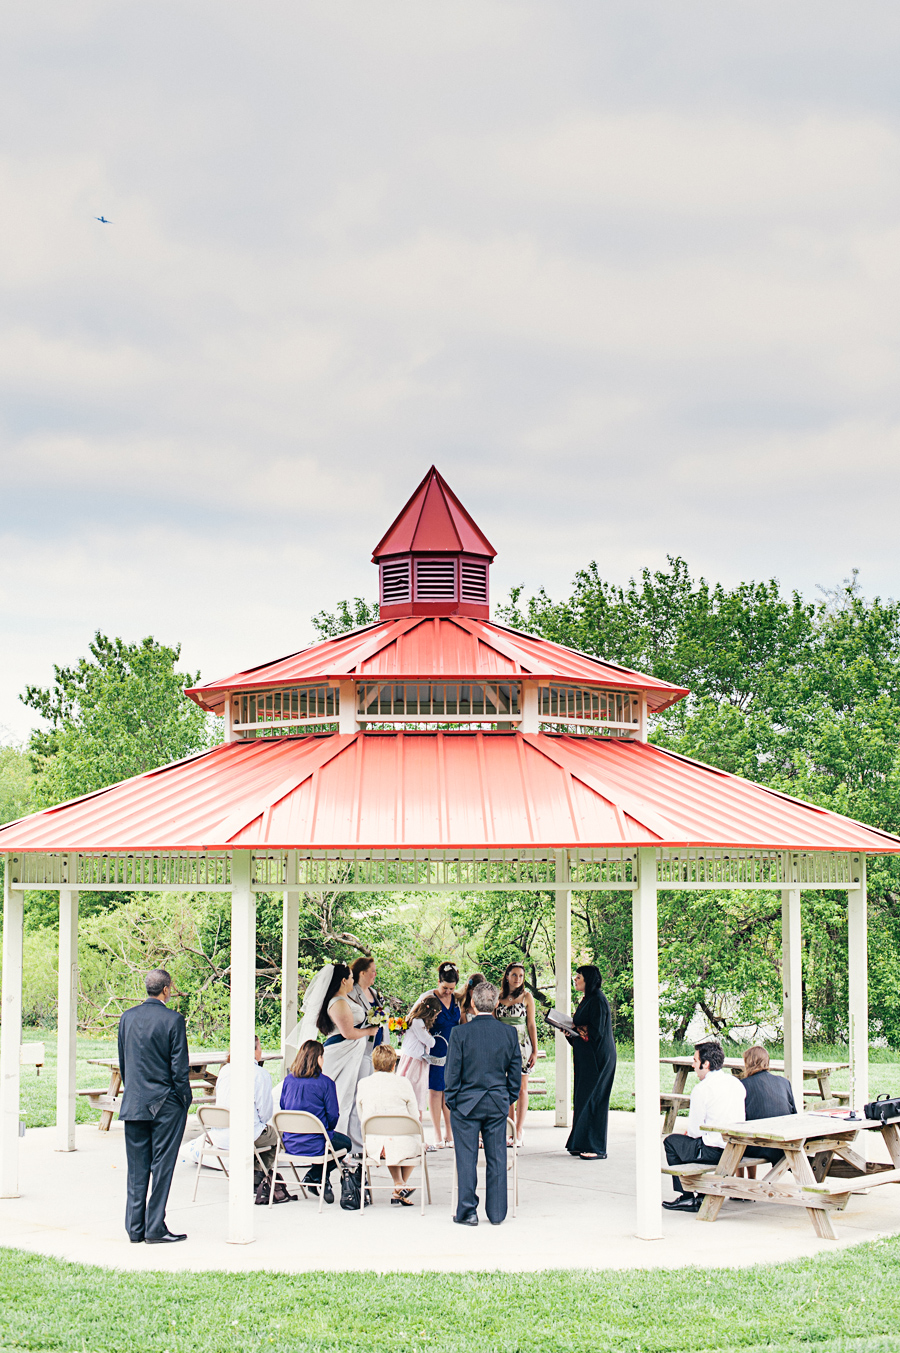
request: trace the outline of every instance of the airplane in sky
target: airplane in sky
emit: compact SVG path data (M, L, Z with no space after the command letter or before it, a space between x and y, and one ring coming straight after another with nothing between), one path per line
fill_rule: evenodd
M101 215L102 216L94 218L94 219L102 223L107 224L112 224L112 222L108 220L105 216Z

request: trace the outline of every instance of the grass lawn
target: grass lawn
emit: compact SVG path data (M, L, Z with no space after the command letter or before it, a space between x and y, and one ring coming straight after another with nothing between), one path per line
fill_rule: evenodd
M900 1239L889 1239L813 1260L742 1270L557 1272L537 1274L243 1274L121 1274L6 1250L0 1262L0 1348L89 1353L247 1353L274 1348L287 1353L341 1349L352 1353L417 1353L420 1349L454 1353L697 1353L730 1350L806 1353L896 1353L900 1348Z
M874 1047L870 1052L869 1078L871 1098L883 1093L900 1096L900 1051ZM633 1046L620 1043L615 1080L609 1106L615 1110L634 1111L634 1075ZM554 1108L554 1090L555 1064L552 1044L547 1044L547 1059L538 1060L536 1074L545 1074L549 1093L545 1095L529 1095L529 1106L534 1109ZM848 1048L812 1044L805 1049L808 1060L823 1061L848 1061ZM674 1079L674 1068L660 1066L660 1089L670 1093ZM692 1053L693 1045L661 1045L661 1056ZM831 1084L835 1090L849 1090L849 1071L834 1073ZM769 1049L773 1060L782 1058L782 1050L774 1046ZM696 1078L692 1073L688 1078L686 1094L696 1085ZM727 1055L740 1055L740 1050L728 1048ZM815 1088L815 1082L808 1082L809 1088Z
M55 1122L56 1036L53 1030L25 1029L22 1041L44 1041L46 1051L46 1064L38 1076L32 1067L22 1067L21 1098L27 1127L51 1126ZM90 1065L89 1059L115 1057L116 1047L115 1040L78 1037L77 1082L79 1089L105 1085L109 1074L105 1068ZM870 1053L870 1088L872 1096L882 1093L900 1094L900 1053L885 1049L872 1049ZM634 1070L632 1045L621 1044L611 1100L611 1109L633 1111ZM554 1108L555 1061L549 1056L537 1063L537 1073L545 1075L549 1094L528 1097L532 1109ZM814 1060L847 1060L847 1049L818 1046L807 1048L807 1055ZM77 1103L77 1123L97 1121L101 1113L81 1098ZM673 1069L660 1067L660 1085L662 1090L672 1090ZM833 1076L834 1089L849 1089L849 1073L843 1072ZM672 1045L660 1055L673 1055L677 1052L693 1050ZM687 1090L691 1089L696 1079L690 1075ZM780 1050L772 1048L773 1057L780 1056ZM552 1054L551 1043L547 1051Z

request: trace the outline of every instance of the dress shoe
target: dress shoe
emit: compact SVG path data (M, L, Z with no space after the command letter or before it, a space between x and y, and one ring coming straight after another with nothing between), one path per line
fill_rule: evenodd
M698 1212L703 1204L703 1196L685 1193L672 1200L664 1200L662 1206L668 1210L674 1210L688 1212Z
M144 1243L145 1238L142 1234L141 1236L130 1236L130 1242L135 1244L140 1243Z
M479 1224L477 1215L475 1213L471 1213L463 1217L454 1216L453 1221L458 1224L476 1227Z
M149 1244L172 1243L187 1240L187 1234L179 1234L173 1233L168 1230L161 1235L152 1237L150 1236L145 1236L145 1243Z

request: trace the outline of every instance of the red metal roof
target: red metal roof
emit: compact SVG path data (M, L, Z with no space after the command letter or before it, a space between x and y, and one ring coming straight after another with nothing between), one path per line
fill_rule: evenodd
M435 553L448 554L461 552L494 558L496 551L433 465L373 552L372 561L391 555L414 553Z
M508 680L528 677L646 692L649 709L656 712L665 710L689 693L684 689L548 641L483 620L454 616L450 617L409 617L386 621L315 645L267 664L188 689L187 694L205 709L220 713L227 691L265 689L298 683L345 679L438 680Z
M264 848L512 848L649 845L856 851L881 854L900 851L899 838L644 743L613 739L493 733L369 733L235 742L0 828L0 851Z

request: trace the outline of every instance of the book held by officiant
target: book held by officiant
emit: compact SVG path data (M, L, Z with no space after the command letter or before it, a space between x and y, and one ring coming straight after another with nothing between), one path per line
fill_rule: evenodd
M571 1016L555 1008L546 1015L547 1022L553 1027L567 1033L575 1033L577 1030Z

